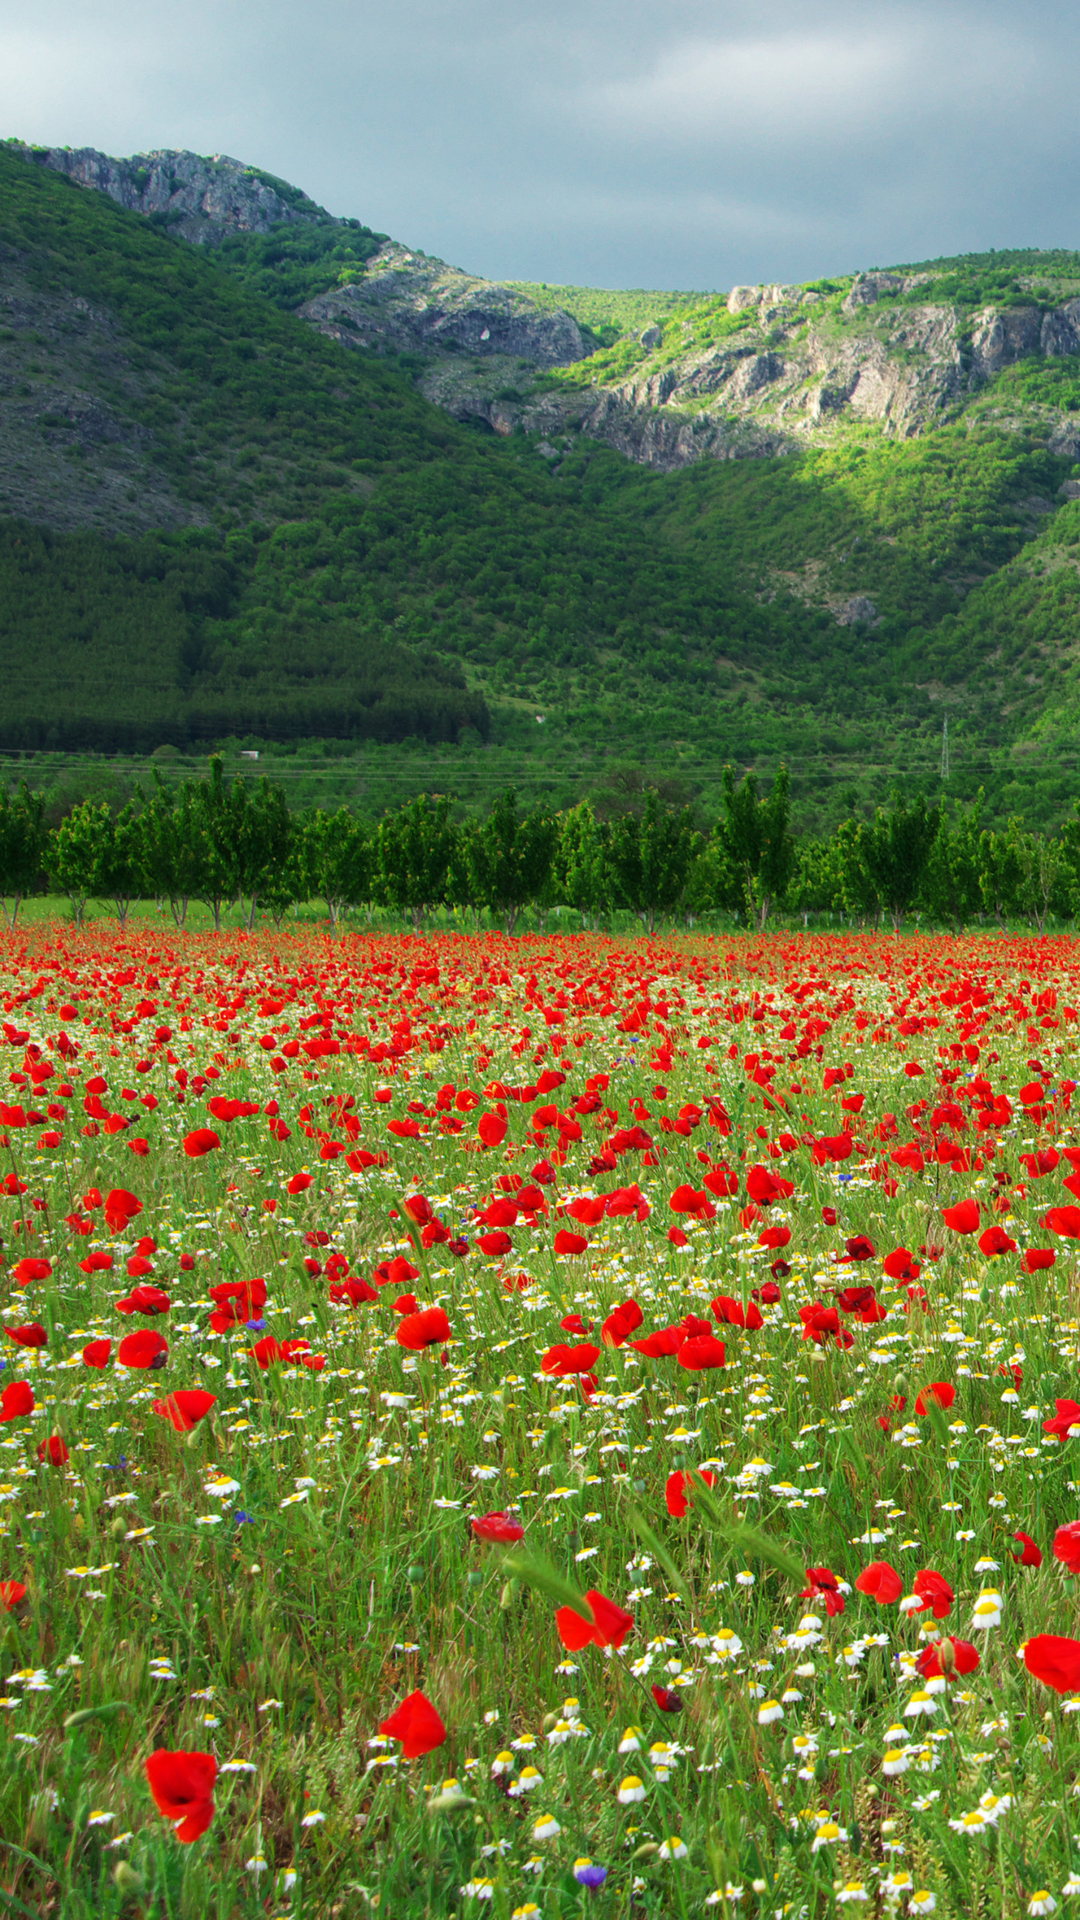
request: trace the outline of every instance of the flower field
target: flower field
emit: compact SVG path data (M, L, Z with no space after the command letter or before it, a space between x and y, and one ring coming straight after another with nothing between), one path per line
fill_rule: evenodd
M52 927L0 946L0 1359L0 1912L29 1915L604 1916L1080 1913L1080 1343L1076 1250L1080 1235L1080 951L1065 940L685 940L104 936Z

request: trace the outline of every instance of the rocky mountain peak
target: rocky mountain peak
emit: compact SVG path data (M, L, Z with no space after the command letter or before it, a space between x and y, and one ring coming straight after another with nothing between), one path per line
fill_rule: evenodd
M128 210L156 218L193 244L214 244L232 232L265 233L281 223L329 221L333 218L297 189L227 155L202 156L186 150L160 150L118 159L92 148L40 148L13 141L10 151L103 193Z

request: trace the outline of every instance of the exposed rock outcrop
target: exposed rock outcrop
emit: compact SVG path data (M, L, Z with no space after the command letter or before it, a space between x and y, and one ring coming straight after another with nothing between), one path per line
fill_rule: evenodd
M1044 316L1041 329L1040 343L1042 352L1050 357L1080 353L1080 300L1074 299Z
M1033 306L1007 308L1002 310L986 309L976 317L972 339L972 371L980 377L988 378L1040 347L1040 310Z
M358 347L382 346L400 352L465 352L479 357L517 356L540 368L576 363L587 353L578 323L562 310L548 311L512 287L472 276L391 242L371 259L361 279L318 296L300 308L301 316L344 345Z
M201 156L185 150L161 150L119 159L90 148L33 148L15 147L25 157L103 193L128 210L164 218L172 229L194 244L213 244L232 231L263 233L284 222L325 221L331 219L313 201L285 183L225 155Z

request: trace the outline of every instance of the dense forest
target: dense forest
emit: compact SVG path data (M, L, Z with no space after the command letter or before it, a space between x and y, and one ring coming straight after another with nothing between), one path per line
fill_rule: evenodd
M1044 422L1080 408L1078 360L1020 360L937 430L903 440L866 426L785 457L702 461L680 472L656 472L582 436L553 458L534 435L499 436L453 420L421 397L410 356L349 352L296 319L292 307L362 267L385 237L358 223L321 220L204 249L0 148L0 409L13 428L0 467L0 631L7 655L31 664L6 687L0 741L11 774L48 787L59 754L79 756L92 792L98 756L121 756L118 779L163 748L184 757L243 743L268 755L330 753L344 799L394 750L397 792L439 784L482 807L509 758L522 792L572 804L604 777L605 764L663 764L705 809L718 805L722 767L790 768L793 790L815 828L838 824L849 789L871 810L899 778L939 798L943 721L951 739L950 794L1041 826L1068 815L1075 783L1080 629L1080 502L1071 498L1072 451L1052 451ZM742 322L714 297L581 296L581 321L611 343L564 374L584 386L609 353L633 360L642 318L728 337ZM1062 290L1077 256L1034 254L931 263L917 297L947 299L963 312L1030 299L1033 262ZM806 589L822 570L857 610L843 621ZM149 489L169 507L169 525L138 523ZM44 504L31 483L47 455L59 477ZM578 289L529 289L569 305ZM850 281L818 284L834 304ZM476 752L496 756L477 781Z

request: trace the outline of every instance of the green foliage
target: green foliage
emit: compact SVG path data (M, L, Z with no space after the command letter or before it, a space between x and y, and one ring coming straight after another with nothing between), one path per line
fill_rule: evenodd
M771 909L785 894L796 868L797 856L791 820L790 786L787 768L783 765L775 776L769 795L759 799L756 777L751 774L736 788L733 769L725 768L724 785L725 815L717 833L740 887L747 912L763 930Z
M873 822L862 826L858 838L859 852L882 905L890 913L896 931L900 920L910 912L922 886L932 848L938 833L940 814L921 797L911 805L898 795L890 812L879 809Z
M324 292L361 275L366 263L389 237L354 222L336 222L324 215L317 224L280 224L268 234L237 233L228 235L210 256L248 291L259 295L278 307L290 312Z
M9 927L14 930L22 897L36 887L40 880L45 843L44 795L31 793L24 780L16 792L0 786L0 898Z
M516 791L512 787L497 799L489 816L470 830L464 850L471 901L488 909L512 933L520 911L527 903L545 898L550 882L557 835L556 821L544 808L519 815Z

